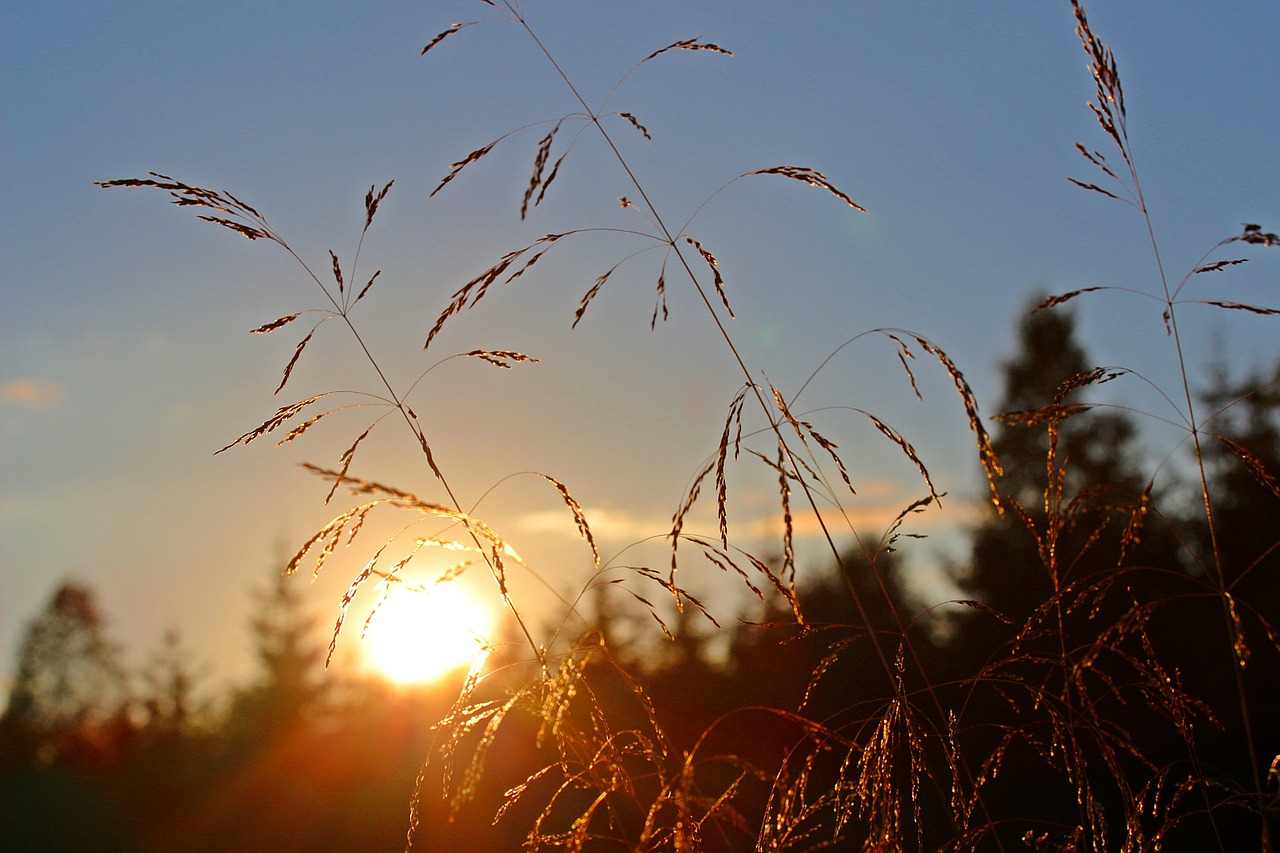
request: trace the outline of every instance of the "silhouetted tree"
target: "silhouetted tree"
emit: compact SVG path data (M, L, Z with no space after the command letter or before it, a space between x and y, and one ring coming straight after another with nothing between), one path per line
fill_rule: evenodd
M270 737L304 722L314 722L323 711L327 687L323 670L324 650L317 637L315 620L304 610L301 597L291 577L279 575L257 605L257 611L251 624L260 671L256 681L240 692L233 703L229 723L232 736Z
M101 736L124 712L128 697L126 674L119 660L119 649L105 635L104 621L91 588L68 581L57 588L44 612L29 624L19 650L16 672L4 715L0 720L0 732L17 759L48 765L82 751L95 749L95 742L108 747Z
M1030 829L1064 839L1077 830L1107 838L1129 822L1143 819L1130 795L1149 781L1152 769L1187 761L1188 743L1174 720L1196 715L1195 703L1161 692L1168 684L1150 627L1165 602L1188 592L1179 542L1160 513L1149 510L1162 504L1142 472L1135 427L1127 415L1088 404L1087 391L1111 375L1091 365L1076 338L1072 314L1034 310L1019 323L1019 351L1005 366L1004 412L992 438L1005 473L996 484L1006 512L992 512L973 530L969 560L952 575L965 594L986 606L956 621L939 681L963 684L959 741L972 769L999 755L1000 773L984 785L983 803L1003 821L994 831L1013 843Z
M172 629L165 632L160 649L152 655L149 665L142 673L142 680L145 686L138 700L147 718L146 727L153 734L168 733L185 734L207 722L208 703L195 697L195 686L200 677L200 670L193 664L191 654L182 644L178 630Z
M1228 583L1242 585L1240 592L1276 590L1280 553L1277 543L1280 538L1280 458L1280 363L1269 378L1250 375L1234 381L1220 368L1213 380L1213 388L1202 397L1212 411L1221 411L1208 425L1211 432L1205 450L1210 479L1217 547ZM1214 545L1203 523L1198 531L1205 562L1210 559ZM1249 597L1275 602L1275 596L1264 594Z
M969 562L952 573L955 580L968 597L979 600L1017 626L1054 594L1054 585L1028 521L1043 529L1046 519L1046 489L1049 484L1048 458L1050 443L1047 421L1016 417L1001 421L993 431L993 444L1005 472L995 485L1007 509L1003 517L993 511L973 532ZM1110 533L1097 541L1092 536L1112 509L1135 505L1146 486L1137 464L1141 457L1132 420L1116 411L1077 410L1062 420L1058 429L1055 464L1064 474L1062 511L1070 513L1069 523L1057 548L1063 584L1103 567L1114 566L1119 556L1118 544L1123 523L1113 523ZM1004 413L1030 413L1057 403L1066 406L1079 405L1078 392L1063 394L1064 385L1095 369L1075 336L1075 320L1069 312L1045 310L1025 315L1018 327L1019 350L1004 366L1004 395L999 408ZM972 649L976 643L989 654L993 637L973 623L993 624L984 613L966 621L964 644ZM1008 632L996 629L996 635L1007 636Z
M120 815L126 819L137 850L185 849L165 828L198 811L220 770L225 745L208 700L197 696L196 685L204 672L183 645L175 628L166 632L159 647L141 671L136 707L138 729L134 743L115 773L121 795Z
M1280 707L1280 653L1277 629L1280 625L1280 367L1278 363L1270 377L1249 375L1233 380L1222 366L1213 372L1210 390L1201 396L1212 416L1202 435L1213 529L1202 506L1184 526L1192 533L1197 595L1186 596L1158 627L1182 682L1206 702L1218 724L1202 723L1197 730L1197 757L1206 776L1215 779L1213 790L1226 792L1224 802L1238 804L1253 792L1261 795L1273 839L1280 836L1280 812L1274 792L1274 762L1280 746L1277 736ZM1217 828L1230 826L1229 843L1254 844L1258 837L1256 820L1232 806ZM1195 626L1196 642L1188 642L1188 626ZM1217 588L1219 572L1226 596Z
M17 669L5 714L0 719L0 849L30 851L109 851L121 849L124 834L115 784L120 754L133 742L133 728L127 712L127 685L116 646L106 638L103 619L92 589L68 581L58 587L45 610L29 624L18 653Z

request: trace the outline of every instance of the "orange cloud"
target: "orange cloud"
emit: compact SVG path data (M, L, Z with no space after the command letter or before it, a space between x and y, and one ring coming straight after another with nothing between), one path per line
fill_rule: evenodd
M854 529L863 534L877 536L888 528L910 502L898 497L902 490L892 480L878 481L868 490L874 497L853 508L823 510L824 519L834 534L840 537ZM626 509L585 507L584 511L595 538L601 541L625 542L665 536L671 530L671 516L663 514L638 514ZM901 530L908 533L930 533L975 523L983 516L985 501L946 497L943 504L907 515ZM771 510L761 513L730 513L730 535L770 539L782 535L783 521L780 511ZM519 525L525 532L557 533L574 538L579 536L569 513L558 509L523 514ZM800 506L798 499L793 498L792 529L796 537L821 537L822 526L811 508ZM712 504L698 506L685 520L685 532L714 536L719 523Z
M671 525L670 515L657 515L641 516L624 509L587 508L584 511L593 534L597 539L617 541L634 541L669 532ZM536 533L560 532L575 538L579 535L569 514L561 509L524 514L519 525L524 531Z
M47 408L57 403L62 397L62 388L57 384L47 380L31 378L20 378L6 381L0 388L0 401L39 408Z
M925 533L962 525L971 525L981 518L985 502L944 497L942 508L934 507L908 514L903 521L902 532ZM823 515L828 526L836 536L854 529L865 535L885 533L906 507L906 503L884 503L844 510L825 509ZM794 508L792 514L792 530L797 537L818 537L823 529L816 514L809 508ZM748 520L744 529L755 536L781 535L784 521L779 513Z

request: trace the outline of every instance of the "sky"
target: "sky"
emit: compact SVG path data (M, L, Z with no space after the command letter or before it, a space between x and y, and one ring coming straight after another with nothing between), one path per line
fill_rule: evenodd
M351 318L393 384L404 389L462 506L491 521L539 573L512 581L548 624L594 571L569 513L541 472L562 481L585 509L611 576L669 560L660 540L694 475L714 451L743 376L688 284L668 275L668 320L650 328L662 255L645 236L600 230L562 241L526 275L450 321L425 353L426 334L458 286L545 233L578 228L652 230L639 211L618 204L637 192L595 131L571 118L551 152L569 155L542 203L522 222L519 207L547 122L582 110L528 34L508 22L463 28L421 57L422 47L452 23L504 17L478 0L420 3L68 3L3 5L0 328L0 673L10 672L23 629L65 578L96 589L113 633L140 662L170 627L215 678L243 678L251 659L248 626L255 596L299 545L346 504L298 463L332 464L377 413L348 409L281 449L268 439L213 455L285 404L323 391L377 392L377 376L337 321L320 327L281 394L272 393L314 313L268 336L245 333L284 314L326 307L325 296L288 253L199 221L154 191L96 188L92 182L157 173L231 192L263 212L300 258L328 283L332 249L352 281L383 271ZM1000 403L1000 363L1013 353L1015 325L1032 294L1106 285L1158 294L1161 287L1145 224L1134 209L1066 181L1102 182L1074 143L1111 153L1086 104L1094 93L1069 3L981 3L533 2L522 4L529 24L593 108L633 114L651 140L614 114L603 124L666 221L713 252L736 318L721 314L755 381L794 395L814 369L839 350L792 405L841 447L859 493L845 502L855 527L871 538L923 489L910 464L853 409L875 413L914 444L946 497L941 511L912 518L912 563L929 589L955 541L946 532L975 518L983 492L964 412L947 376L917 350L918 402L886 339L854 336L879 327L910 329L938 343L962 369L988 417ZM1277 22L1248 4L1161 3L1158 15L1102 0L1087 5L1094 31L1114 47L1127 97L1130 137L1164 265L1175 281L1245 222L1280 228ZM1094 361L1140 374L1104 389L1109 401L1166 419L1178 376L1157 303L1129 293L1096 293L1076 300L1079 331ZM1195 377L1216 357L1241 371L1268 368L1280 353L1274 319L1189 305L1182 316ZM388 419L358 451L350 473L444 500L407 431ZM745 459L731 470L734 532L743 546L773 555L780 526L770 473ZM1250 263L1192 281L1187 295L1277 306L1278 257L1252 250ZM307 607L330 625L346 586L393 521L380 522L305 589ZM869 213L862 215L824 191L773 175L728 182L748 171L782 165L817 168ZM506 370L448 355L479 349L520 351L541 360ZM1144 417L1152 462L1176 457L1179 435ZM368 190L394 180L353 266ZM653 50L695 36L734 52L670 51L624 75ZM681 579L717 590L713 609L730 619L742 602L690 567ZM514 130L503 142L431 197L453 162ZM572 330L575 306L600 275L626 258ZM698 509L689 528L714 534L715 514ZM486 588L482 569L462 580Z

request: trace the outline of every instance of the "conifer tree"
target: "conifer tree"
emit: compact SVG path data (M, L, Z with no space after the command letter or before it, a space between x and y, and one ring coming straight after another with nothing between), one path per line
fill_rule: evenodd
M1260 772L1277 767L1277 722L1280 718L1280 680L1274 676L1280 664L1280 366L1278 362L1269 378L1256 375L1231 378L1222 367L1212 376L1212 389L1201 397L1213 415L1206 424L1204 447L1213 531L1203 510L1185 525L1194 535L1193 595L1163 625L1167 647L1177 650L1180 676L1207 701L1221 726L1202 726L1198 734L1199 756L1243 791L1254 789L1254 767ZM1185 642L1185 625L1197 624L1209 640L1191 645ZM1214 587L1219 566L1228 595L1203 594ZM1247 705L1252 731L1246 728L1240 704ZM1273 812L1271 818L1280 831L1280 816ZM1235 624L1234 635L1227 632L1227 619ZM1248 750L1254 751L1252 768L1248 761ZM1224 601L1230 608L1224 620Z
M1116 562L1121 523L1113 523L1103 537L1092 538L1109 510L1134 505L1146 487L1137 465L1140 455L1133 421L1121 412L1086 408L1080 389L1061 394L1065 384L1095 369L1076 337L1074 315L1060 310L1032 312L1024 317L1018 328L1019 351L1003 366L1005 387L1000 412L1027 413L1058 403L1079 407L1059 424L1054 467L1063 471L1064 511L1070 511L1068 527L1058 547L1063 581L1070 582ZM1001 421L993 432L993 444L1005 472L996 485L1007 511L1002 517L993 511L974 531L968 564L953 572L954 578L969 598L977 599L1016 625L1053 594L1053 584L1029 523L1043 528L1046 515L1046 489L1049 483L1049 431L1044 421L1027 425L1014 416Z
M251 623L260 670L257 680L236 698L229 724L233 733L255 737L260 736L271 737L300 723L314 720L322 710L326 693L322 670L324 652L316 635L314 619L305 612L300 595L290 578L280 574L259 603L256 615Z
M1275 590L1276 567L1280 567L1280 523L1280 362L1269 379L1251 375L1234 381L1221 370L1213 377L1213 389L1202 396L1212 411L1221 412L1209 424L1214 440L1205 445L1210 474L1218 547L1229 584L1239 579L1247 587L1262 589L1269 582ZM1205 541L1201 553L1209 551L1213 546L1204 530L1199 537Z

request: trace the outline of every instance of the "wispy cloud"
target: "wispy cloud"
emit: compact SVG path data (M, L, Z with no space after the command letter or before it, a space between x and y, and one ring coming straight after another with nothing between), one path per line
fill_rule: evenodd
M671 526L670 515L644 514L622 509L610 509L586 507L584 511L594 537L602 541L631 542L668 532ZM525 514L520 521L520 527L528 533L553 533L560 532L573 538L578 536L572 517L564 510L557 509Z
M5 381L0 387L0 401L37 408L47 408L56 404L63 397L63 388L55 382L38 378L18 378Z
M823 509L822 521L836 538L853 530L863 535L877 536L887 531L908 503L895 501L875 503L839 510ZM946 499L943 507L927 507L923 511L911 513L903 522L902 531L910 533L926 533L959 525L969 525L980 518L986 502ZM783 529L783 517L779 514L759 516L746 521L738 530L757 536L780 535ZM823 527L816 513L810 508L792 510L792 528L796 537L819 536Z
M841 538L853 530L864 536L877 537L886 531L914 499L906 497L901 483L886 479L872 482L859 490L860 500L841 509L826 507L822 509L822 521L834 536ZM667 534L671 528L671 514L587 507L583 509L596 540L627 543ZM986 501L946 497L941 506L933 505L911 514L903 521L902 532L922 534L971 525L982 517ZM767 539L781 536L784 524L780 509L763 509L756 500L756 511L729 512L730 536ZM526 532L556 534L576 538L578 534L571 517L565 510L555 509L525 514L519 525ZM822 525L813 509L801 505L793 495L792 510L792 529L798 538L821 537ZM715 535L718 525L713 502L696 506L685 520L685 533Z

